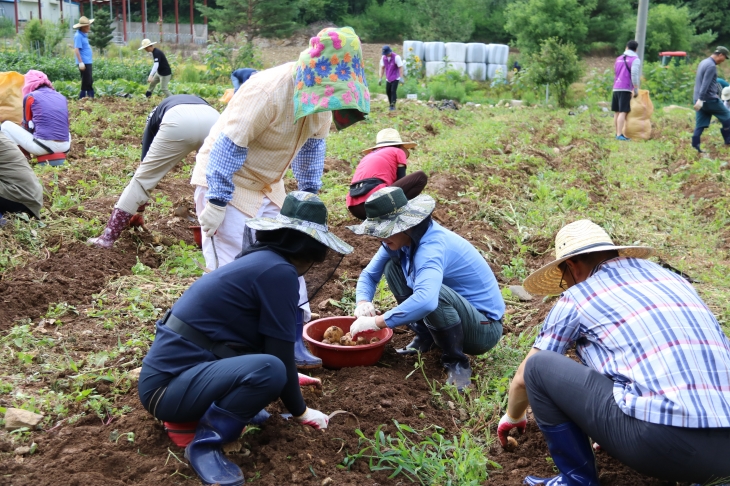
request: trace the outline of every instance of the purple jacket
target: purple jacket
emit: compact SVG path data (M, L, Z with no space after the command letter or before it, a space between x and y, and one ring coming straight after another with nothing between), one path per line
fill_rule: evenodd
M396 63L396 53L391 53L390 57L386 56L382 56L382 61L385 69L385 73L386 81L392 82L400 78L400 70Z
M634 62L639 57L622 55L616 58L614 69L615 73L615 79L613 87L614 90L625 90L630 91L634 88L631 77L631 68Z
M29 122L26 118L28 97L32 97L33 101L30 110L32 113L33 129L29 129L37 139L41 140L64 141L68 141L69 137L69 121L67 101L65 97L51 88L46 87L42 87L27 95L24 101L24 122Z

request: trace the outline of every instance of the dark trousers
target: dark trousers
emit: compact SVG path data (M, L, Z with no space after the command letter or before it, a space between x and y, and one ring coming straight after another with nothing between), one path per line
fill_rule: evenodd
M82 98L87 95L93 98L94 97L93 86L93 68L92 64L85 64L85 71L80 71L81 81L81 85L79 98Z
M397 98L397 90L399 83L399 79L391 82L386 80L386 92L390 106L395 106Z
M530 404L536 421L543 426L553 426L572 421L613 457L643 474L667 480L703 483L711 479L730 478L730 428L701 429L676 427L649 423L626 415L619 407L613 396L614 381L592 369L555 352L541 351L527 361L524 374Z
M422 171L416 171L394 182L390 187L400 187L404 192L408 200L410 200L421 194L427 183L429 177ZM364 202L357 205L347 207L352 215L361 220L366 220L365 206Z
M162 421L179 422L198 421L213 403L222 409L237 415L243 421L250 420L263 408L278 398L287 381L286 369L282 361L272 355L254 354L201 363L176 376L160 372L144 364L139 378L138 391L142 404L153 416Z
M32 218L36 216L23 204L0 197L0 215L3 213L25 213Z

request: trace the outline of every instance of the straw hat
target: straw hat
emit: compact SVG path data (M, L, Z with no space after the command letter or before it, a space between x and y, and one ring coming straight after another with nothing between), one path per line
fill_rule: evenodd
M292 191L286 197L279 214L274 218L263 217L253 218L246 221L246 226L256 230L273 230L287 228L299 231L311 237L335 251L341 254L348 254L352 252L353 248L328 230L327 221L328 215L327 208L317 195L303 191Z
M378 148L389 146L400 146L404 148L409 149L416 147L418 145L413 142L403 142L399 133L396 129L390 128L386 128L377 133L376 140L376 145L362 151L363 154L367 154Z
M610 250L617 250L620 256L638 258L647 258L654 252L653 248L641 246L616 246L604 229L589 220L579 220L565 226L556 234L555 245L556 260L540 268L525 279L523 286L528 292L538 295L554 295L562 293L564 289L560 287L562 272L557 266L575 255Z
M148 39L143 39L139 48L138 49L138 50L142 50L146 48L147 47L157 44L157 42L152 42Z
M419 224L433 212L435 207L435 200L429 195L420 195L409 201L401 188L391 186L380 189L372 194L366 201L364 205L367 218L362 224L347 227L356 234L374 236L380 238L387 238L395 234L403 232Z
M723 88L721 96L722 100L725 101L730 100L730 86L728 87Z
M73 26L74 29L78 29L78 28L86 26L90 26L94 21L94 19L89 19L85 16L81 16L78 23L74 25Z

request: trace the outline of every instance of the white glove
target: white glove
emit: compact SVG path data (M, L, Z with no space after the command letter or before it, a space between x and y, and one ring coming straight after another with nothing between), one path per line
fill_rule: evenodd
M78 67L80 71L84 71L85 69L85 64L82 62L81 61L78 65Z
M698 99L694 106L694 110L697 111L698 111L702 108L704 103L702 100Z
M311 426L317 430L326 429L329 421L329 417L323 413L319 411L314 409L306 408L304 414L298 417L294 417L299 423Z
M200 223L202 232L208 237L212 237L216 232L223 221L226 211L226 206L219 206L212 203L208 202L198 218Z
M152 83L152 82L154 78L153 76L149 76L147 81L149 82L147 83Z
M354 314L355 317L365 317L363 316L376 317L376 311L374 306L371 302L363 301L359 303L355 309Z
M376 318L369 316L363 316L357 318L353 323L350 328L350 332L353 339L359 334L363 332L367 332L378 331L380 328L376 324Z

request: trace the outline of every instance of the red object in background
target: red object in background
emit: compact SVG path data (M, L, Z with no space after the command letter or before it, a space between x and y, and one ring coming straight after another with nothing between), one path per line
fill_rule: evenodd
M681 57L686 57L687 53L683 51L663 51L665 52L660 52L659 55L660 57L664 56Z
M322 343L321 341L327 328L334 326L340 327L344 333L348 332L356 318L352 316L343 316L323 318L313 321L304 326L303 335L309 346L310 352L321 359L325 368L337 369L347 367L375 365L382 356L386 344L392 339L393 333L392 329L385 328L378 331L360 334L367 338L377 337L381 340L372 344L353 346L340 346Z
M189 229L191 229L193 233L195 243L196 243L199 248L202 248L202 234L201 227L199 226L189 226Z

